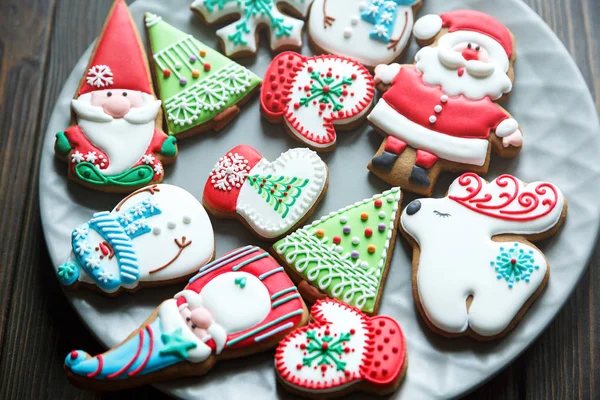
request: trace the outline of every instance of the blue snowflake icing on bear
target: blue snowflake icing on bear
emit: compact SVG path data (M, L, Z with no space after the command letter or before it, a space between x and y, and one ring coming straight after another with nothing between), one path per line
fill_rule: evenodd
M491 261L490 265L495 269L497 279L504 279L508 284L508 286L511 290L516 283L522 281L529 283L531 274L540 268L535 263L533 249L526 250L519 247L519 243L514 243L512 247L507 248L503 246L500 248L500 252L495 261Z

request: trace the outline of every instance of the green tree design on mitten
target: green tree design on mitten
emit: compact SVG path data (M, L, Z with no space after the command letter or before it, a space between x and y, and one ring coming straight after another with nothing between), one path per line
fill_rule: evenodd
M274 176L270 174L266 176L251 175L248 180L249 184L257 191L260 196L280 214L282 218L286 217L290 209L296 202L301 193L303 188L308 184L309 180L295 177Z

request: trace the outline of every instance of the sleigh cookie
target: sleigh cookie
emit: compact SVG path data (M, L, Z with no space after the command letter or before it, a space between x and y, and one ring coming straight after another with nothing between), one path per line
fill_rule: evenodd
M175 186L160 184L140 189L122 200L111 212L105 211L95 213L89 221L80 225L73 230L70 238L72 251L70 260L56 268L59 282L68 288L89 287L111 294L121 290L133 291L145 286L152 286L184 280L214 258L214 236L210 220L201 203L185 190Z
M330 53L351 58L370 68L374 67L380 64L388 64L399 58L408 44L412 31L414 16L421 4L421 0L319 0L315 0L311 9L309 18L308 31L311 44L321 52Z
M316 150L325 151L332 150L336 143L336 129L351 129L359 125L370 109L374 98L374 83L372 77L366 68L351 59L332 55L308 57L292 52L287 52L279 55L272 61L265 75L264 84L261 90L261 109L263 116L273 123L283 122L286 129L291 136Z
M449 337L468 335L480 340L488 340L503 336L515 326L542 291L549 278L550 271L547 258L531 242L541 240L555 234L567 214L567 202L558 188L549 182L524 183L511 175L501 175L489 184L474 173L466 173L453 182L446 198L414 200L406 207L401 218L402 231L414 248L413 265L413 294L419 311L434 331Z
M388 394L396 390L404 378L407 367L407 355L405 338L399 324L390 317L384 316L368 317L354 308L332 299L325 299L317 302L311 309L312 323L293 332L283 339L277 348L275 356L275 365L278 378L285 388L293 393L313 398L336 397L356 391L369 392L381 395Z
M260 237L266 240L274 240L292 230L306 220L325 194L328 183L328 168L315 152L305 148L289 149L273 162L268 161L253 148L244 144L234 148L220 158L208 177L204 190L203 203L210 213L221 218L238 218Z

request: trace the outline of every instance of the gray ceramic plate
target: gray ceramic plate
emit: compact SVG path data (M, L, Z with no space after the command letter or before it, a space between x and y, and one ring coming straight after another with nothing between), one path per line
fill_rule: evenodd
M600 166L596 161L600 150L600 129L592 98L579 71L560 41L535 13L520 1L426 0L420 15L460 8L477 9L491 14L507 24L517 38L518 50L515 88L507 107L521 124L526 140L522 153L514 160L493 159L490 177L509 172L529 182L545 178L559 185L569 202L569 216L559 236L540 244L551 264L551 276L548 286L515 330L501 341L484 344L466 340L446 340L432 333L417 314L411 292L410 271L411 250L401 238L397 243L379 313L395 317L400 323L408 340L409 365L407 377L394 398L415 399L457 396L475 388L503 368L528 347L559 311L584 271L595 243L599 224ZM89 50L76 66L60 96L48 128L42 154L40 184L41 213L50 255L55 266L65 261L70 251L69 240L71 229L85 220L95 211L111 209L120 197L91 191L66 181L67 166L53 159L54 134L69 125L69 103L89 58ZM258 99L254 98L226 130L181 142L179 160L166 170L166 182L182 186L200 199L206 177L219 155L240 143L251 144L271 160L287 149L299 145L279 126L273 126L261 119ZM331 171L329 191L315 212L314 218L386 189L386 184L368 173L366 166L381 142L381 137L365 125L361 129L339 135L337 150L323 156ZM218 364L206 377L157 385L160 389L175 396L190 398L230 399L248 397L266 399L285 395L276 385L272 354L263 354ZM163 287L109 299L87 291L66 294L73 307L100 342L107 346L115 346L141 323L160 302L178 291L180 287ZM201 25L188 9L190 0L139 0L130 8L141 29L143 12L148 11L159 14L168 22L195 35L207 44L218 46L214 30ZM217 256L243 244L262 244L236 221L216 221ZM261 77L270 62L271 54L263 41L257 58L246 65ZM442 195L454 176L447 174L439 181L437 195ZM409 63L416 50L415 43L406 56Z

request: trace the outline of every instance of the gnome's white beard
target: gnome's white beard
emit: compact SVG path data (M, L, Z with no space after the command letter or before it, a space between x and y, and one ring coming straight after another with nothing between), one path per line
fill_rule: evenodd
M84 98L77 100L73 100L72 105L78 117L78 123L84 134L94 146L105 152L109 161L109 166L102 172L106 175L112 176L120 174L131 168L144 155L150 144L154 134L156 116L160 106L160 101L153 101L142 106L133 108L122 118L115 119L104 113L102 107L92 105Z
M443 50L440 58L440 47L425 47L419 51L415 57L417 69L422 72L424 82L433 86L441 86L444 92L450 96L463 95L472 100L479 100L488 96L494 101L512 89L512 83L508 76L499 66L487 65L477 61L465 61L457 51L454 55L447 50ZM457 70L461 67L465 67L465 73L459 77Z

